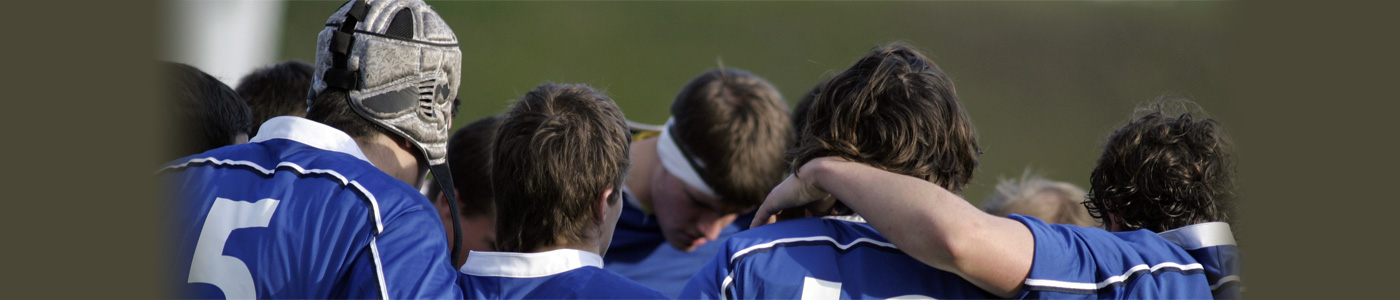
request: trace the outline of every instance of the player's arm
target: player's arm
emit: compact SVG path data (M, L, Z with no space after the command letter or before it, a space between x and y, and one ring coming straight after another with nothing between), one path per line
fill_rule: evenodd
M828 193L865 218L868 223L905 252L930 266L957 274L974 284L1001 297L1012 297L1019 291L1030 269L1034 253L1034 240L1029 229L1019 222L986 214L954 194L931 182L882 170L863 164L830 157L813 159L801 167L796 175L790 177L773 190L757 212L755 225L771 221L770 217L783 209L813 205L822 207Z

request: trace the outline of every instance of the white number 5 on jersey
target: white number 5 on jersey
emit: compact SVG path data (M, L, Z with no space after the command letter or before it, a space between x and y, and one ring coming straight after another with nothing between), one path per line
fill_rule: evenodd
M263 199L253 203L222 198L216 198L207 216L196 246L188 279L188 283L209 283L220 289L224 294L226 299L249 299L256 298L256 291L251 273L245 263L237 257L222 255L227 239L233 230L242 228L267 227L280 201L273 199Z

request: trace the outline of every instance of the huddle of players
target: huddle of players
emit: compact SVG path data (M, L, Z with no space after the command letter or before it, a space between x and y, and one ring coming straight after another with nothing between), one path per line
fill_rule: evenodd
M973 207L956 194L970 181L981 151L970 119L959 103L952 83L933 61L906 45L893 44L876 48L805 95L791 115L775 88L758 76L736 69L708 70L684 86L671 106L672 117L658 129L628 123L619 107L605 94L584 85L544 84L520 97L506 112L467 124L445 141L446 154L432 154L411 128L382 135L412 154L418 176L396 176L384 185L419 186L434 155L447 161L451 186L428 182L427 199L406 199L401 215L432 206L444 231L421 219L396 229L385 214L395 209L370 182L390 177L348 179L356 170L340 169L340 188L373 195L369 242L356 244L313 282L289 275L263 276L269 270L252 270L251 294L230 293L230 284L196 276L227 278L189 261L176 265L192 287L180 288L184 297L217 296L202 284L213 284L225 297L562 299L643 298L751 299L756 298L1239 298L1239 260L1228 224L1234 196L1233 163L1228 140L1214 120L1167 112L1165 106L1190 102L1159 101L1143 107L1135 118L1112 133L1093 173L1086 205L1105 228L1052 224L1024 215L989 214ZM238 90L246 99L267 99L254 90L290 79L256 80L278 74L314 77L310 105L318 123L335 113L373 119L354 104L336 110L316 109L327 89L326 69L340 68L318 52L317 67L290 62L248 76ZM176 160L161 171L185 181L175 200L222 185L193 169L198 165L232 169L242 160L223 157L218 149ZM266 202L249 195L243 199L206 199L202 215L188 216L182 242L205 241L198 218L214 219L208 208L240 200L273 208L296 199ZM316 168L280 169L302 150L288 150L279 158L248 159L270 178L288 170L306 181ZM997 200L990 202L1037 206L1032 211L1060 211L1050 223L1084 222L1061 202ZM445 236L447 241L411 242L400 252L389 244L391 230L422 231L416 239ZM256 145L290 141L326 149L293 133L279 140L234 122ZM367 165L388 172L354 130L332 125L354 139ZM248 269L302 267L258 262L265 253L242 256L227 252L224 257L239 259ZM334 16L353 15L357 5L403 5L406 1L350 1ZM258 112L255 120L273 125L306 120ZM1074 194L1074 188L1048 188L1039 183L1022 191L1029 199L1036 189ZM397 267L403 264L449 264L456 275L443 275L442 266ZM371 9L363 31L374 31L377 10ZM261 227L277 227L273 211ZM281 248L299 248L296 242L284 237ZM199 249L187 249L188 258L199 262ZM456 92L435 96L439 107ZM352 85L341 99L357 101ZM461 223L463 236L455 236L453 223ZM417 253L406 259L384 253ZM390 287L399 281L417 281L404 287Z

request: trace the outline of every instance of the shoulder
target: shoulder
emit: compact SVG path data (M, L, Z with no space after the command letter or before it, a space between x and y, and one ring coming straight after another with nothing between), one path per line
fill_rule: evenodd
M1109 232L1102 229L1058 224L1049 224L1032 217L1013 215L1009 217L1025 224L1033 234L1035 243L1035 256L1022 293L1088 294L1103 297L1141 297L1192 298L1201 296L1203 290L1205 298L1209 298L1209 288L1203 275L1203 267L1183 249L1152 232L1145 230L1126 232Z
M1190 255L1181 248L1153 232L1146 230L1142 230L1122 232L1111 232L1098 228L1059 224L1048 224L1034 217L1016 215L1012 215L1008 218L1019 221L1030 229L1034 237L1038 249L1045 246L1080 248L1084 251L1092 251L1101 255L1113 253L1121 255L1135 256L1148 261L1159 260L1191 260Z
M898 248L887 240L866 223L829 218L807 218L784 221L747 230L735 234L725 241L717 259L723 260L730 268L745 264L741 262L757 259L765 261L771 259L787 260L791 258L777 258L798 255L811 255L826 256L849 252L858 249L869 249L898 252ZM778 250L799 248L808 249L795 252Z
M595 267L584 267L573 271L579 273L586 274L588 279L583 286L590 291L582 298L615 299L665 299L669 297L655 289L643 285L612 271Z
M301 195L317 194L321 198L351 199L379 212L384 222L400 214L411 211L432 208L431 203L415 188L381 171L368 162L346 153L320 149L287 139L273 139L265 141L223 147L172 161L162 166L157 172L190 180L220 183L236 182L247 183L265 181L274 181L280 190Z
M784 221L747 230L737 233L726 241L726 248L733 250L746 249L756 247L772 247L793 244L805 244L824 243L833 245L843 249L859 245L893 246L881 235L866 223L831 217L823 218L807 218Z

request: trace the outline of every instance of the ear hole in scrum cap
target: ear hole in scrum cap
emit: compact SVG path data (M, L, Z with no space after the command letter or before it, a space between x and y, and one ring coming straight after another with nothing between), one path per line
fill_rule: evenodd
M385 35L412 41L414 37L413 15L410 9L400 9L394 16L390 24L386 30Z

